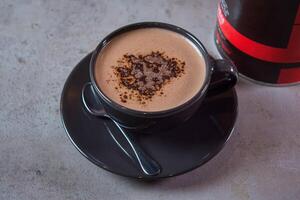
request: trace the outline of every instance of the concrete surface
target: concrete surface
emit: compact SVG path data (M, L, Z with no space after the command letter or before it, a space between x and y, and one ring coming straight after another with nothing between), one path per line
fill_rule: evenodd
M79 60L94 48L101 38L118 27L129 23L147 20L163 21L176 24L189 30L202 40L212 54L217 55L213 42L213 29L215 24L216 0L162 1L137 1L133 0L121 1L98 0L90 1L84 0L62 1L32 0L0 0L0 196L0 200L19 199L25 200L46 199L137 199L141 200L164 199L221 199L240 200L257 199L271 200L280 199L293 200L300 199L300 86L278 88L264 87L242 82L238 84L237 88L240 104L240 112L236 132L221 153L203 167L184 175L159 182L148 184L134 181L114 175L100 169L88 161L74 148L64 132L60 119L59 110L60 93L67 76Z

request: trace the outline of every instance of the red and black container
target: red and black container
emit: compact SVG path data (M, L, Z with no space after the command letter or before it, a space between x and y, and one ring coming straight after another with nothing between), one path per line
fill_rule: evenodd
M237 67L240 74L245 77L259 82L278 85L287 84L300 83L300 0L221 0L218 6L217 23L215 34L215 41L218 49L222 56L227 57L233 61Z

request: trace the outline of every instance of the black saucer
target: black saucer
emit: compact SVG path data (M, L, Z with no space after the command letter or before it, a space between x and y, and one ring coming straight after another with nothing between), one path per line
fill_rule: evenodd
M187 122L183 126L167 132L151 134L136 134L137 140L142 148L161 165L162 169L161 174L152 178L152 179L175 176L192 170L202 165L211 159L221 150L233 131L237 115L237 98L235 90L233 89L221 95L206 99L203 105L195 115ZM119 175L137 178L150 178L143 175L140 171L118 146L111 137L107 128L113 125L107 120L95 117L88 114L82 105L81 96L81 90L84 84L89 81L89 62L92 54L89 54L76 66L69 76L64 87L61 98L61 111L62 121L68 136L76 148L87 158L92 162L102 168Z

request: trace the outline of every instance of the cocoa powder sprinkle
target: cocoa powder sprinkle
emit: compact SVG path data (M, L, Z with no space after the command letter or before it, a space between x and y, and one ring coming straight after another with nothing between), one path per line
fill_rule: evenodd
M158 94L163 94L162 87L173 79L181 76L184 72L185 62L180 60L176 58L170 58L162 52L156 51L149 54L144 55L140 55L126 54L118 60L118 66L113 66L114 72L118 79L118 84L120 88L124 87L130 90L133 95L136 95L136 99L145 105L145 100L151 99L159 90L161 92ZM123 92L125 93L120 95L120 97L122 102L126 103L126 99L128 99L127 92Z

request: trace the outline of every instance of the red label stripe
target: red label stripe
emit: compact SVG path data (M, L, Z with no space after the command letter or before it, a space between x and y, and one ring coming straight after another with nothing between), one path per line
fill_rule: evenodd
M282 84L287 83L293 83L300 82L300 66L296 68L291 68L281 69L280 72L279 77L277 82Z
M278 48L265 45L252 40L243 35L236 30L227 20L224 16L220 6L218 8L218 22L221 29L224 35L228 41L238 49L243 52L255 58L266 61L270 62L279 63L295 63L300 62L300 27L297 25L294 26L288 48L284 49L285 48ZM295 21L298 21L299 16L298 15Z

